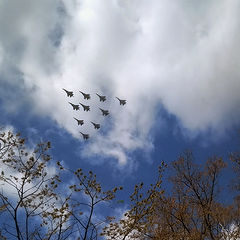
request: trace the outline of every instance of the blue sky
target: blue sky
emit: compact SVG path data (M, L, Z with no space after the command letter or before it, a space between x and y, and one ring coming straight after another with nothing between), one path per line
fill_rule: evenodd
M240 3L236 0L187 1L147 0L134 1L118 0L63 0L15 1L0 1L0 126L11 126L25 136L30 144L49 139L53 145L52 154L54 160L63 162L73 169L80 167L87 170L93 170L105 186L123 185L126 190L125 198L135 183L142 181L149 183L153 181L157 173L157 165L163 160L169 163L174 160L186 149L193 149L199 162L212 155L227 155L232 151L239 149L239 117L240 98L239 65L240 61L239 46L239 15ZM91 106L91 112L73 111L68 101L75 103L81 102ZM110 112L110 116L104 118L97 107L107 108ZM91 134L90 140L84 142L78 130ZM84 100L78 90L92 94L91 100ZM99 122L102 127L98 132L91 126L90 121ZM62 88L74 91L74 98L67 98ZM101 104L95 92L107 96L107 101ZM79 127L73 117L84 119L86 124ZM126 106L120 106L115 96L127 100Z

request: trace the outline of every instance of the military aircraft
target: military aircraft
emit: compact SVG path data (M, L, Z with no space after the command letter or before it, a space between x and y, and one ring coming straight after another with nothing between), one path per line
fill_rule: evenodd
M89 100L91 98L90 95L91 94L82 93L84 92L78 91L85 97L83 98Z
M71 91L67 91L67 90L63 88L64 91L66 92L68 97L73 97L73 92Z
M102 96L96 93L96 94L99 98L101 103L102 100L102 102L106 101L106 96Z
M94 126L95 129L99 129L100 128L100 124L99 124L92 122L91 122Z
M73 110L79 110L79 105L76 105L70 102L69 103L71 106L72 104Z
M90 139L89 138L89 134L85 134L81 132L79 133L81 133L84 140Z
M105 116L109 115L109 112L110 111L99 108L102 112L103 116Z
M77 122L78 125L83 125L84 124L84 120L76 119L78 118L73 117Z
M80 106L81 104L85 112L86 111L90 111L90 106L87 106L80 103Z
M117 97L115 97L119 100L120 104L121 105L125 105L126 104L126 100L122 100Z

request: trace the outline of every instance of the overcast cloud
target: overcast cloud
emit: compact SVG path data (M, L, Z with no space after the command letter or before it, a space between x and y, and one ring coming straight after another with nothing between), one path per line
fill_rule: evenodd
M239 66L240 62L239 42L240 38L240 2L235 0L186 1L152 0L102 0L64 0L20 1L4 1L0 2L0 87L10 91L1 90L1 97L9 111L16 110L20 101L7 101L13 87L30 92L23 101L32 102L35 113L49 116L75 137L80 137L73 116L101 123L105 128L103 137L87 125L83 126L83 131L88 131L93 137L83 150L83 154L90 156L99 154L118 159L119 164L126 164L130 152L139 148L149 151L154 147L149 132L157 120L161 125L161 119L156 118L156 106L161 103L168 112L176 116L180 125L191 133L201 132L210 128L217 131L221 131L237 123L239 118L240 98ZM108 101L101 105L111 111L111 118L105 119L99 115L98 106L100 106L97 97L92 96L91 113L73 112L67 101L78 103L82 98L78 90L95 94L96 92L109 96ZM76 98L67 99L61 88L74 90ZM126 106L120 108L115 96L128 100Z

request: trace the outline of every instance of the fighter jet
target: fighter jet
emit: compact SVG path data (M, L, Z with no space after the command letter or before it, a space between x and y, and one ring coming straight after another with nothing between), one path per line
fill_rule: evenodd
M74 117L73 117L77 122L78 125L83 125L84 124L84 120L80 120Z
M68 97L73 97L73 92L71 91L67 91L67 90L63 88L64 91L66 92Z
M102 112L102 115L105 116L109 115L109 111L107 110L106 110L99 108Z
M81 133L84 140L90 139L89 138L89 134L85 134L81 132L79 133Z
M102 102L106 101L106 96L102 96L96 93L96 94L99 98L101 103L102 100Z
M73 110L79 110L79 105L76 105L70 102L69 103L71 106L72 104Z
M93 125L95 129L99 129L100 128L100 124L99 124L92 122L91 122Z
M90 106L87 106L80 103L80 106L81 104L85 112L86 111L90 111Z
M90 95L91 94L82 93L84 92L78 91L85 97L83 98L89 100L91 98Z
M122 100L117 97L115 97L119 100L120 104L121 105L125 105L126 104L126 100Z

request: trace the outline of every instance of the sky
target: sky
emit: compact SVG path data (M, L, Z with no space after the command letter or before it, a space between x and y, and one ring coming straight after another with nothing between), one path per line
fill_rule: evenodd
M228 153L239 149L240 103L240 83L239 79L240 51L239 45L240 35L239 24L240 1L236 0L207 0L198 1L180 0L176 1L160 0L43 0L39 1L25 0L2 0L0 4L0 109L1 113L0 126L10 127L25 136L31 146L40 141L51 141L53 147L51 151L54 161L61 161L73 169L77 168L92 169L105 186L121 185L130 192L135 183L142 181L149 183L154 181L159 163L163 160L168 163L176 159L186 149L192 149L200 163L212 155L222 155L227 158ZM74 111L68 102L90 105L90 112L84 112L82 108L78 111ZM109 110L110 114L106 117L102 116L99 107ZM79 127L73 117L84 119L85 124ZM107 96L106 102L100 102L95 93ZM73 91L74 96L70 99L61 88ZM79 91L91 94L91 100L85 100ZM90 134L89 140L83 140L79 131ZM115 96L128 101L125 106L120 105ZM92 127L91 121L101 124L101 128L97 130Z

